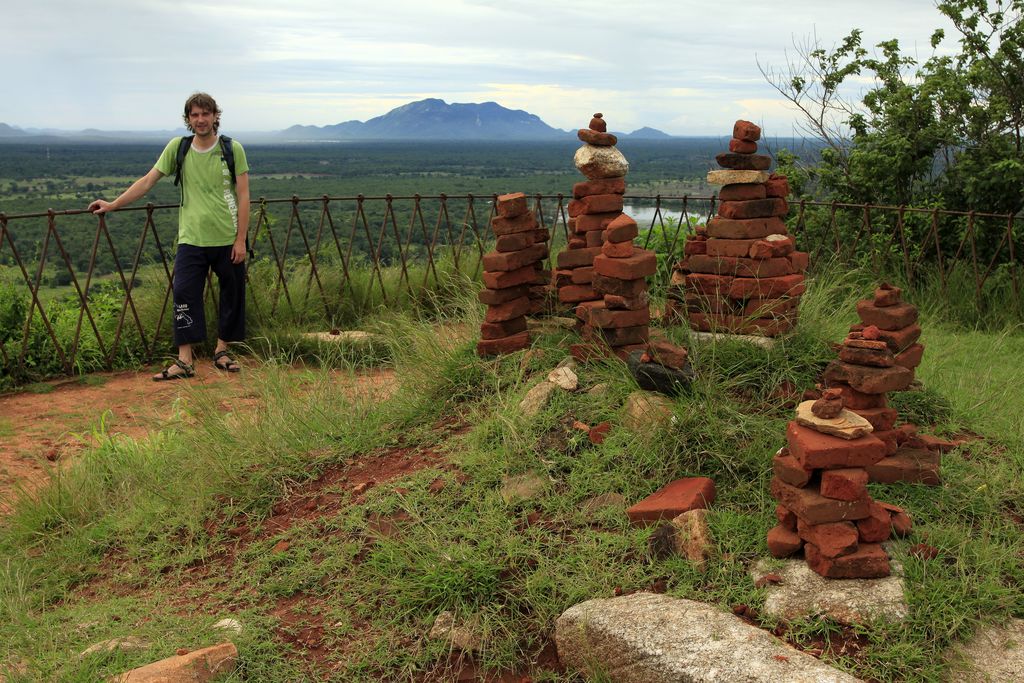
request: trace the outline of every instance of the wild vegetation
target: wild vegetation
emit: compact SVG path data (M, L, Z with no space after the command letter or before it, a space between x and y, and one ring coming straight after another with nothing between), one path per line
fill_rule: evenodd
M581 599L652 588L730 608L739 602L759 610L766 596L748 574L748 563L766 555L764 540L775 506L766 493L770 455L781 445L790 410L780 386L810 387L853 317L854 302L872 286L852 274L816 277L804 301L798 332L769 351L734 342L696 344L678 327L666 332L690 348L698 380L674 402L672 425L633 433L621 423L623 399L637 386L618 362L580 368L584 389L607 382L605 393L560 393L537 417L524 417L516 406L526 391L565 356L566 333L543 335L530 350L492 361L475 357L472 334L453 339L439 330L473 329L481 319L470 292L450 302L442 319L386 315L366 324L385 347L370 353L319 351L324 367L295 374L274 360L251 370L252 405L224 412L209 392L191 391L161 431L144 440L104 436L47 488L24 498L0 528L0 639L26 669L22 679L97 680L139 663L222 639L210 625L229 615L244 625L238 641L246 680L448 680L459 665L446 644L426 637L437 614L449 610L481 636L480 664L552 681L572 678L535 661L550 643L554 617ZM926 358L918 373L924 389L895 397L904 416L941 435L984 434L943 459L944 486L872 485L873 497L905 506L915 519L915 533L891 547L906 576L910 618L902 624L875 624L852 632L826 620L788 623L785 636L862 679L933 681L950 670L943 652L983 624L1023 615L1024 543L1020 527L1024 464L1019 335L962 331L943 325L938 302L919 301L924 311ZM656 559L646 551L650 530L629 527L619 507L588 509L585 501L609 492L633 502L676 476L713 476L720 492L710 517L715 547L706 572L678 558ZM357 360L394 369L395 391L353 394L345 377ZM500 493L507 476L536 472L547 482L543 492L526 500L506 500ZM75 656L92 642L133 634L153 644L147 651ZM572 423L610 420L614 428L605 443L593 446ZM939 549L937 559L923 559L908 550L921 541Z

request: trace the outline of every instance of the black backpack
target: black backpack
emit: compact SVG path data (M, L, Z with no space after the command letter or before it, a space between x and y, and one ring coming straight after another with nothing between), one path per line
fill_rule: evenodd
M194 135L181 137L176 156L176 167L174 185L177 186L181 184L183 165L185 157L193 142ZM227 136L220 136L219 141L222 157L229 169L232 185L236 184L236 176L233 152L232 139Z

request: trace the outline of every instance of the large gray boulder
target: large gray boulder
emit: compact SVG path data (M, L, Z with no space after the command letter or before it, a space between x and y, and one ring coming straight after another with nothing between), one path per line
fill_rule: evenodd
M983 681L987 683L1013 683L1024 680L1024 619L1008 619L1006 624L989 626L980 629L970 641L953 649L949 657L957 669L949 679L955 683L973 683Z
M590 600L568 609L557 619L555 635L559 655L563 663L589 677L604 675L615 683L800 683L855 683L859 680L787 645L767 632L713 606L693 601L649 593L638 593L618 598Z

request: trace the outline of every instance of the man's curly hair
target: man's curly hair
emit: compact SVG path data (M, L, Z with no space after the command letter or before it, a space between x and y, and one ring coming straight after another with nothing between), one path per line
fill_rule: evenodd
M189 120L189 115L193 106L197 106L203 109L214 113L215 117L213 125L213 132L217 135L219 128L221 111L213 97L206 93L200 92L196 92L189 97L186 101L184 107L183 119L186 127L189 131L194 133Z

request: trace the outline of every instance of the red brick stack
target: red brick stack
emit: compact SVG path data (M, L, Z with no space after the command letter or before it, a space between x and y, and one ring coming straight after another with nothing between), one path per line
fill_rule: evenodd
M633 240L638 234L637 223L622 211L628 162L615 147L616 137L607 132L607 125L600 113L595 115L588 128L578 130L578 137L585 144L576 152L575 165L589 179L573 186L573 199L568 206L572 236L567 250L559 255L555 281L559 284L559 300L565 303L577 303L576 312L586 344L574 346L573 353L580 358L602 355L609 350L624 359L631 350L643 348L648 340L650 315L646 277L656 272L657 264L654 252L634 248Z
M874 298L858 302L857 309L861 324L852 326L839 351L839 359L828 366L824 374L826 385L840 391L848 408L870 422L874 429L874 436L885 443L885 458L867 468L871 481L885 483L900 481L939 485L939 453L929 450L916 436L916 426L907 424L896 428L898 416L896 409L888 407L887 392L907 390L914 378L914 371L921 361L925 347L917 342L921 334L916 307L901 301L901 289L883 283L875 292Z
M483 278L486 289L479 293L478 299L488 306L477 347L477 355L486 356L512 352L529 346L526 316L543 309L543 295L536 291L537 283L543 263L548 254L547 231L539 229L536 219L528 209L525 193L516 193L499 196L496 203L496 215L491 221L497 240L495 250L483 256Z
M617 137L607 132L607 124L599 113L594 115L588 128L578 130L578 138L586 144L579 150L588 152L586 160L577 152L576 166L589 180L573 185L573 197L568 206L569 239L566 249L557 256L557 269L553 274L553 282L558 291L558 299L561 304L575 305L587 301L599 301L602 297L593 287L594 270L593 265L595 257L601 253L603 229L614 219L622 215L625 175L628 171L628 163L615 146Z
M787 429L788 448L781 449L773 460L774 477L771 482L771 495L779 502L776 511L778 525L768 532L768 549L774 557L782 558L803 550L808 565L816 572L828 578L880 578L890 574L889 557L880 544L893 534L904 535L910 531L911 521L901 508L872 501L866 487L869 477L866 469L884 457L885 443L871 434L871 425L844 410L842 392L830 390L819 400L805 402L798 407L796 420L790 422Z
M754 123L740 120L735 123L729 151L716 156L716 160L724 170L710 171L708 183L722 186L718 214L684 244L684 259L675 267L669 295L669 317L681 318L684 312L694 330L775 336L787 332L795 325L800 294L804 291L804 273L808 263L807 253L795 251L795 240L789 236L782 218L788 213L788 184L785 176L769 175L770 157L756 153L761 131Z

